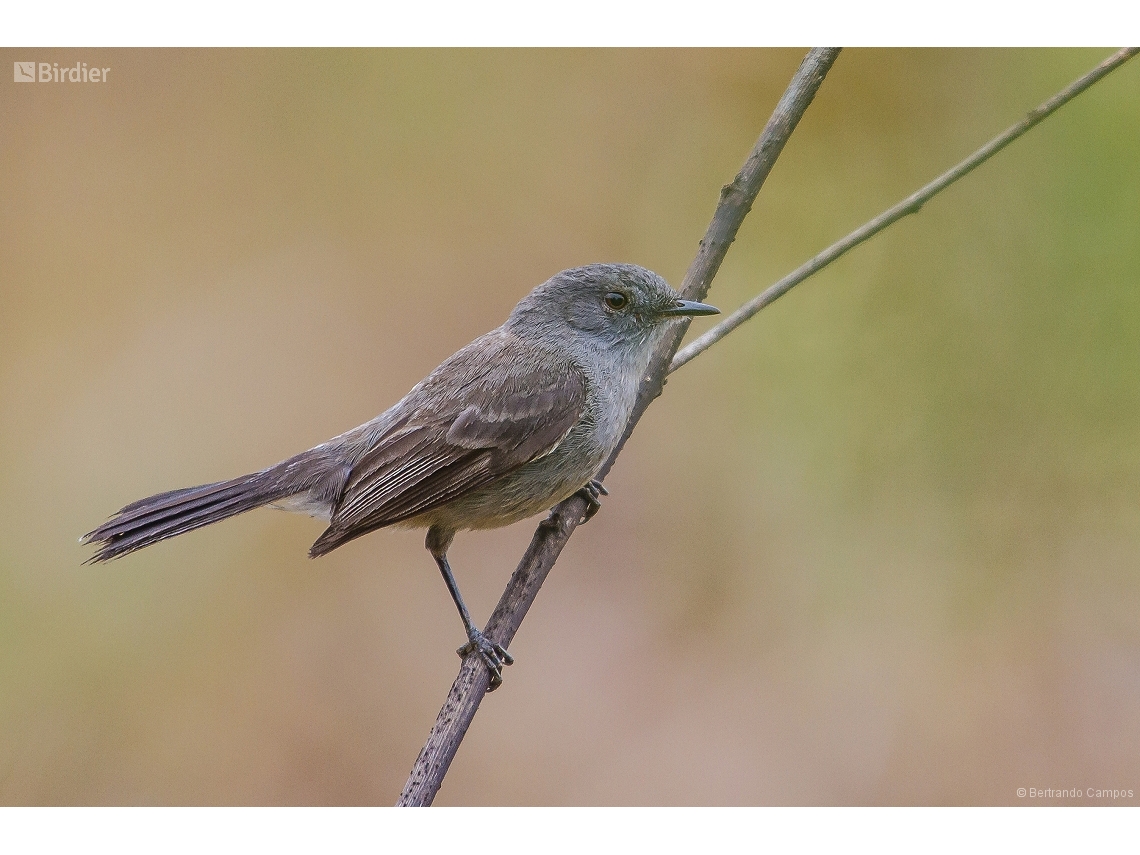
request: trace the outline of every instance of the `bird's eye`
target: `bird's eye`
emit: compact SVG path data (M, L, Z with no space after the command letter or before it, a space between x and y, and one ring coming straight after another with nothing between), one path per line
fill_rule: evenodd
M623 309L628 304L628 298L623 294L619 292L611 292L606 294L604 301L607 307L616 311Z

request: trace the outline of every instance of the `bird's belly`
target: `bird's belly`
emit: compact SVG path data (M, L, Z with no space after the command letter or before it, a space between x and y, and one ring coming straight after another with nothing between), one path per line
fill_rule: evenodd
M543 512L573 494L592 478L604 458L596 454L561 453L557 450L551 454L523 466L511 473L408 521L413 526L437 525L455 530L495 528L511 524Z

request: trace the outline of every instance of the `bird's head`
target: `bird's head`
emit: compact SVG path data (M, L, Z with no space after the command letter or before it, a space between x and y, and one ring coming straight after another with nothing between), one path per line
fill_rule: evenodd
M685 300L657 274L640 266L628 264L593 264L562 271L535 289L516 306L508 323L535 331L543 330L553 334L555 326L569 329L603 346L643 348L655 342L671 321L692 316L718 314L719 310L707 304Z

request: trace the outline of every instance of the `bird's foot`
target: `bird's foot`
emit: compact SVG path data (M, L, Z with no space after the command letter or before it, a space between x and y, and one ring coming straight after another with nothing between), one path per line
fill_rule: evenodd
M463 658L473 653L478 653L486 664L491 674L491 680L488 691L494 691L502 685L502 667L512 665L515 661L501 644L493 643L478 630L474 630L469 635L469 642L457 650L458 655Z
M600 497L608 495L608 491L599 480L592 480L576 493L586 501L587 505L581 524L588 522L602 507Z

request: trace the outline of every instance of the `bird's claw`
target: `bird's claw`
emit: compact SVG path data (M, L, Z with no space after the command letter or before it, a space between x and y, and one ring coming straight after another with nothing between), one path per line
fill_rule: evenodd
M460 657L464 658L473 653L478 653L488 668L491 674L491 679L488 691L494 691L502 685L502 667L512 665L515 661L501 644L493 643L476 629L469 637L468 643L457 649L457 653Z
M596 480L592 480L577 492L586 502L587 506L580 524L588 522L601 508L600 497L608 495L608 491L600 481Z

